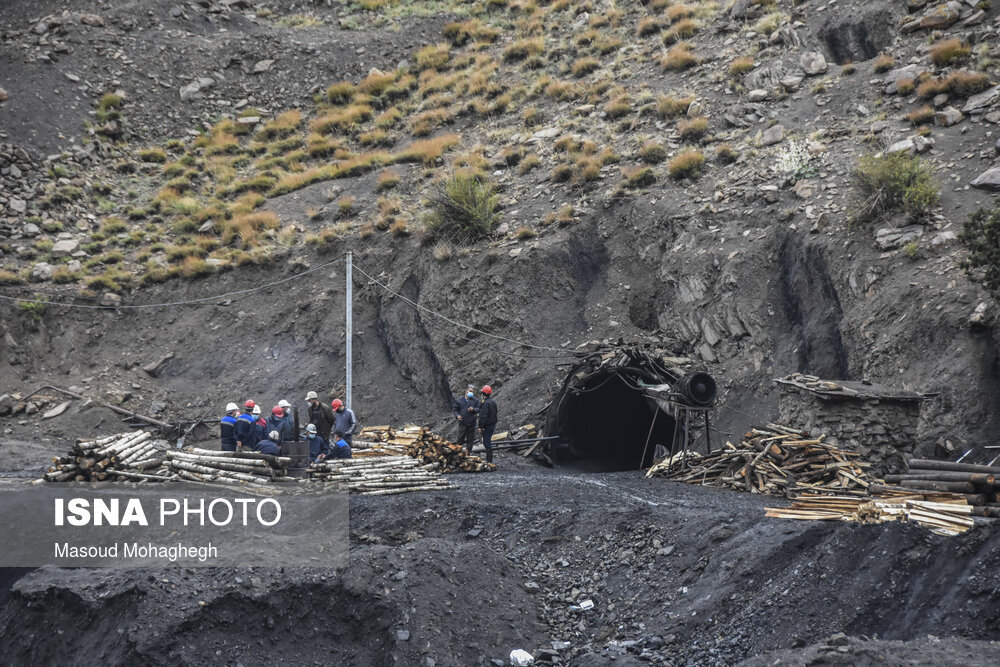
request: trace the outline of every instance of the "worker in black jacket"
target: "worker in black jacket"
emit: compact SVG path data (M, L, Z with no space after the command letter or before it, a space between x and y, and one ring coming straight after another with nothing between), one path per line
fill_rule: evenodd
M333 410L330 406L320 401L316 392L309 391L306 398L309 405L308 414L309 422L315 425L319 435L324 441L328 441L335 421Z
M234 432L238 445L242 448L252 450L256 444L261 438L258 433L259 428L252 414L255 404L253 400L246 400L244 407L244 411L238 416L234 425Z
M234 403L229 403L226 407L226 415L220 421L221 447L222 451L237 451L237 439L235 433L236 419L239 413L239 407Z
M493 462L493 447L491 442L497 423L497 406L495 401L492 397L493 391L490 385L484 385L480 391L483 396L483 400L479 410L479 418L478 416L479 429L486 452L486 460L489 464Z
M476 399L473 385L468 385L465 395L454 400L453 407L453 414L459 423L459 436L457 442L460 446L465 446L470 454L474 443L477 418L480 407L479 401Z

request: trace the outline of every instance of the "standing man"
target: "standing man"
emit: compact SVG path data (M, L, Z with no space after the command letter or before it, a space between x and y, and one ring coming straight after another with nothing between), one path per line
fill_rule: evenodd
M473 385L468 385L465 395L456 399L453 404L453 414L459 423L459 435L457 444L465 447L470 454L474 445L477 416L480 408L479 402L475 397Z
M241 448L253 449L259 439L258 434L258 428L252 413L255 404L253 400L246 400L243 411L236 420L234 427L234 433L237 441L237 445Z
M294 435L293 428L294 428L290 418L280 405L272 408L272 414L267 421L266 427L267 433L276 432L280 435L276 443L280 446L286 441L292 440Z
M481 393L484 397L479 412L479 429L486 452L486 459L487 463L493 463L493 449L491 441L497 422L497 406L492 396L493 391L490 385L486 385L481 388Z
M328 406L320 402L316 391L309 391L306 398L309 405L309 422L315 426L318 433L324 441L328 440L335 421L333 410Z
M343 438L349 445L353 445L353 436L357 427L357 421L354 412L346 407L340 399L335 399L331 405L334 411L334 425L333 430L342 434Z
M229 403L226 407L226 415L220 420L221 446L222 451L237 451L237 441L235 433L235 427L239 410L238 406L234 403Z
M306 428L306 439L309 443L310 458L310 462L320 462L324 460L329 453L329 447L325 439L320 436L315 425L310 423Z

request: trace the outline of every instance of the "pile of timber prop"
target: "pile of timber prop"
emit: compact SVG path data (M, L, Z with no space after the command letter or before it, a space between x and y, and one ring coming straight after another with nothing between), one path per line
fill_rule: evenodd
M346 482L351 492L373 495L389 495L415 491L448 488L453 488L444 477L438 472L439 464L433 463L427 464L409 456L382 455L377 457L329 460L312 464L308 470L311 480Z
M647 477L659 477L699 485L727 487L753 493L784 495L809 490L835 491L841 494L863 495L871 480L866 470L868 464L857 459L859 455L822 442L824 435L813 439L809 433L774 424L761 428L752 428L737 447L727 442L724 448L707 454L678 454L653 465L647 472Z
M257 485L267 485L272 482L296 482L294 478L286 477L287 467L291 462L290 457L279 457L253 452L237 452L186 448L182 450L170 450L166 452L166 465L173 474L184 480L204 482L217 482L236 485L244 484Z
M94 440L78 440L66 456L53 458L53 464L41 479L50 482L115 481L121 480L136 481L163 481L176 479L176 475L162 467L167 455L166 442L153 440L151 433L143 431L133 431Z
M807 494L796 498L790 508L765 508L767 517L806 520L837 520L870 524L897 521L912 521L928 528L933 532L944 535L957 535L970 529L974 523L972 517L974 508L959 496L937 502L921 499L921 495L877 498L863 498L844 496Z
M962 499L968 504L974 507L974 514L978 516L1000 517L1000 505L998 501L1000 493L1000 467L922 459L911 459L907 462L910 471L896 475L886 475L885 479L886 485L873 485L871 490L874 495L924 495L932 493L940 495L951 495Z
M364 427L358 436L360 440L388 445L401 448L408 456L419 459L425 463L435 463L440 465L440 471L444 473L463 472L483 472L496 470L496 466L477 457L469 455L461 446L450 442L434 434L428 428L416 426L408 426L400 430L387 426Z

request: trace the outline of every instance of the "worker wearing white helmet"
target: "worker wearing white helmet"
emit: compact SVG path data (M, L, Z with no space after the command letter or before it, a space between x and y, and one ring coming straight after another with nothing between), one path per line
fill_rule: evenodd
M236 451L237 447L237 442L235 432L236 419L239 413L239 408L235 403L229 402L226 407L226 415L220 420L221 448L224 451Z
M266 439L268 432L266 420L261 417L262 412L260 406L255 404L252 411L252 414L256 429L255 437L256 436L255 442Z
M308 414L309 422L316 426L317 431L324 441L328 441L335 421L335 417L331 406L319 401L316 391L311 391L307 394L306 399L309 404L309 412Z

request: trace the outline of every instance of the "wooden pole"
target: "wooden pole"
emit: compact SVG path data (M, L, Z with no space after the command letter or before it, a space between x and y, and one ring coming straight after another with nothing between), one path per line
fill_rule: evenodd
M923 459L911 459L907 462L911 471L922 470L952 471L976 473L984 473L1000 475L1000 467L992 467L973 464L957 463L942 461Z
M654 412L642 455L640 462L639 469L641 470L645 464L646 456L650 442L652 433L660 410L657 406Z

